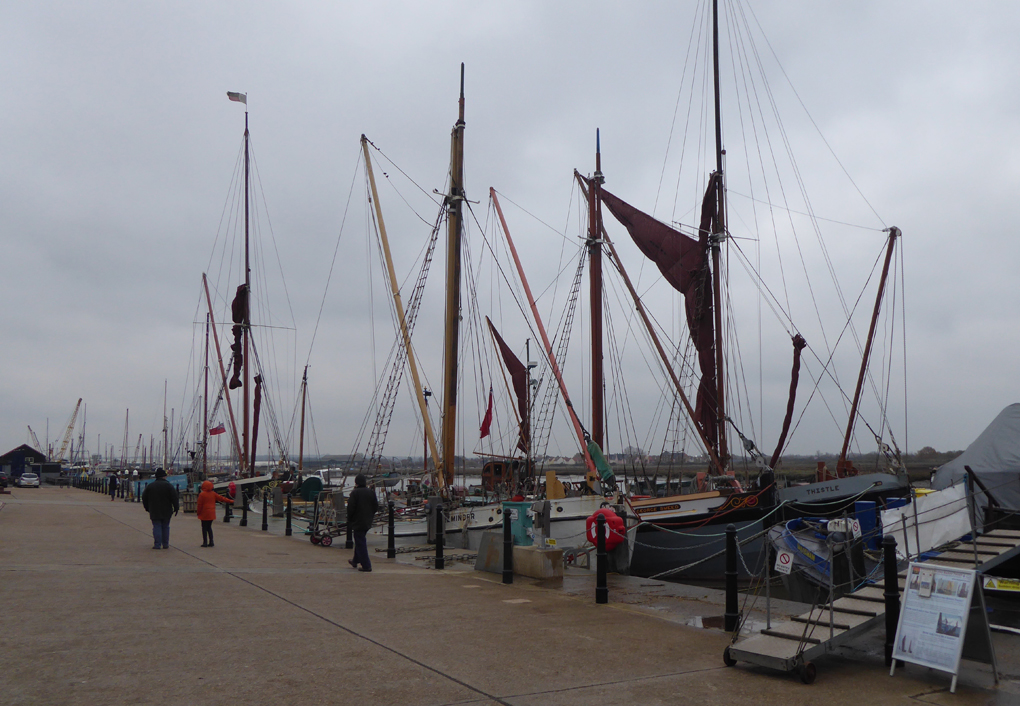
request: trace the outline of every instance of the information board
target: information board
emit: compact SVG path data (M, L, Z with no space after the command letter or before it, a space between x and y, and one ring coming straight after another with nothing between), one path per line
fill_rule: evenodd
M977 571L929 564L909 563L893 651L893 663L890 675L895 671L896 659L947 672L953 675L951 691L955 691L961 657L992 664L997 679L997 670ZM978 602L972 607L975 592L979 592Z

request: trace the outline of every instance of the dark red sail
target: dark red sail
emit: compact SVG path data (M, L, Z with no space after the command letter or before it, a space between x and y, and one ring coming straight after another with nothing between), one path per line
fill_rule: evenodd
M714 350L714 335L712 290L708 261L708 236L712 229L716 211L716 180L712 179L703 201L699 237L695 239L680 232L633 207L602 188L601 192L602 202L626 229L641 252L654 262L669 284L684 295L686 319L693 342L697 351L701 376L696 399L695 416L706 438L718 449L718 417L716 401L716 368Z
M528 411L528 391L529 377L527 369L516 356L503 340L495 329L491 321L486 317L489 328L499 348L507 369L510 374L512 383L518 402L518 409L521 421L519 439L516 447L527 454L530 441L530 427Z
M254 379L255 385L253 411L253 417L251 447L250 452L250 475L255 476L255 465L257 453L257 446L259 429L260 413L262 394L262 379L260 375L256 375Z
M792 339L794 354L788 403L778 443L770 461L770 468L775 470L781 456L791 422L794 409L799 378L801 351L806 345L806 341L799 332Z

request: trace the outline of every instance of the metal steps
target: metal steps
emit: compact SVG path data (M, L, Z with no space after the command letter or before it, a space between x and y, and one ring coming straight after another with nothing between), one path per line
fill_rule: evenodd
M814 608L806 614L773 623L759 633L740 640L724 650L724 661L729 667L741 661L786 672L798 671L806 684L813 680L815 672L812 660L867 632L882 622L885 616L884 580L861 587L851 594L839 598L830 605ZM976 568L983 573L1020 554L1020 531L996 529L979 536L976 543L962 541L926 563L957 568ZM898 588L901 594L906 581L904 572L897 576ZM975 567L975 548L978 562Z

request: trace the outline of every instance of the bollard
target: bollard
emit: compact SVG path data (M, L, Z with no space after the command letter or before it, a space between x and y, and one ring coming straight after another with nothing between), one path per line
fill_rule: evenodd
M230 523L233 516L232 509L233 502L226 504L223 520L224 523Z
M263 492L262 515L262 520L261 531L268 531L268 497L266 492Z
M596 604L608 604L607 570L608 558L605 544L606 542L606 520L604 514L598 513L596 520L597 531L596 550Z
M246 527L248 523L247 515L248 509L248 502L249 498L245 494L243 490L241 491L242 503L242 517L239 523L239 526Z
M395 536L395 503L391 499L388 503L388 532L387 555L387 559L396 559Z
M352 535L352 528L348 520L346 524L346 536L345 549L353 549L354 545Z
M739 621L737 583L737 532L733 523L726 526L725 585L725 597L726 605L724 617L724 631L729 632L736 631Z
M443 510L442 505L436 505L436 544L435 567L438 570L445 570L444 547L444 538L445 532Z
M503 563L502 584L513 584L513 543L510 510L504 507L503 516Z
M884 565L886 634L885 643L885 665L889 668L892 664L892 657L900 609L900 601L897 572L896 541L892 535L886 535L883 540ZM897 659L897 666L902 668L903 662Z
M285 536L292 536L292 512L291 497L288 493L287 497L286 514Z

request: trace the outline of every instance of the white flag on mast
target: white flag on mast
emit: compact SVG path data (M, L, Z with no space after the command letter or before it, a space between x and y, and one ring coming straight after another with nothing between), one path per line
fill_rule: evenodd
M229 100L242 103L247 104L246 95L247 94L235 92L226 92Z

